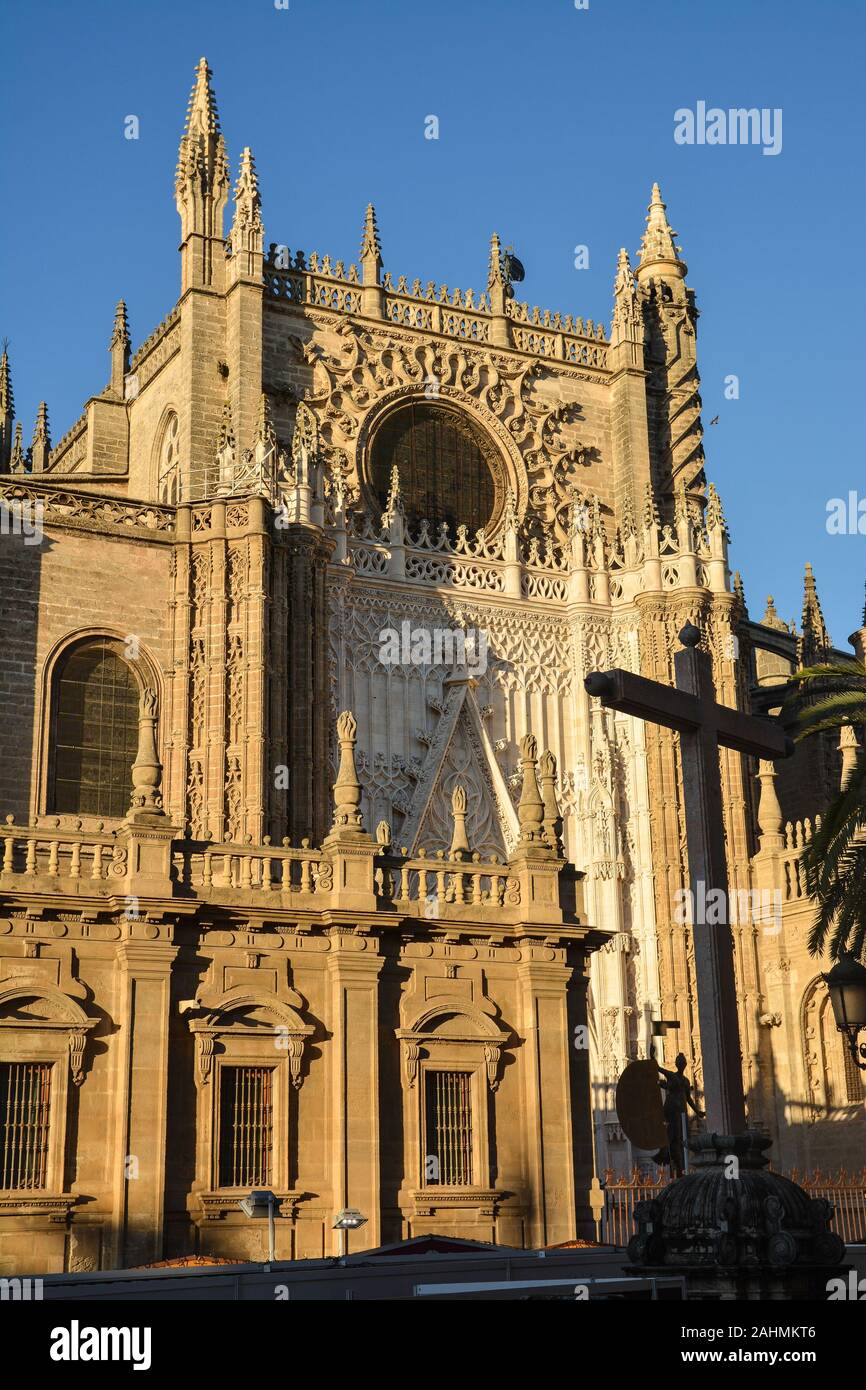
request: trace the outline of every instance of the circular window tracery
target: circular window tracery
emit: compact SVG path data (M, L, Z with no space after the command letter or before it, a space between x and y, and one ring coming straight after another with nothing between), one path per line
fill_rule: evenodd
M501 506L501 487L497 479L502 466L492 442L480 426L462 412L441 403L411 402L389 413L376 430L370 450L369 481L380 511L386 507L393 466L399 469L401 495L409 525L414 528L424 518L434 525L446 522L453 535L462 524L472 533L481 528L489 530Z

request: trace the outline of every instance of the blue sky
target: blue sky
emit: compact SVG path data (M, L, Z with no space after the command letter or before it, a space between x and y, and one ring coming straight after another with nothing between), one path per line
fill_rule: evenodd
M864 48L866 8L859 0L594 0L581 12L571 0L446 0L430 5L384 0L292 0L281 10L271 0L39 3L6 0L0 19L4 210L0 223L0 335L9 337L16 403L29 442L38 401L47 398L55 442L108 377L107 347L116 299L127 298L135 347L174 304L180 280L172 177L195 61L204 53L210 62L234 177L241 146L251 145L259 168L267 240L355 260L366 202L377 205L386 270L483 290L488 239L494 229L515 246L528 271L521 295L532 304L608 321L617 248L637 249L652 181L659 180L701 310L699 348L709 477L719 486L732 535L731 565L743 569L751 613L759 618L771 590L783 617L799 617L804 562L812 560L830 632L840 646L861 619L866 536L827 534L827 502L855 490L866 499L863 452L864 310ZM782 151L773 158L754 146L684 146L674 143L674 112L703 100L708 106L782 108ZM424 139L425 116L439 117L439 140ZM589 246L589 269L574 269L576 245ZM739 377L740 399L725 400L724 379ZM124 119L139 117L139 140L124 139Z

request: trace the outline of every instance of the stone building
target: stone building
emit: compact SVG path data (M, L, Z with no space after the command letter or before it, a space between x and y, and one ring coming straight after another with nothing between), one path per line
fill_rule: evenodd
M704 475L694 296L656 185L635 269L623 249L616 264L612 326L528 307L514 296L514 261L492 237L482 293L386 274L375 213L367 208L357 263L264 242L260 190L251 150L240 155L228 234L229 166L206 61L200 61L174 179L181 232L181 297L133 356L124 303L115 311L108 382L54 447L43 404L29 450L14 417L9 357L0 364L0 702L0 836L0 1273L111 1268L195 1253L257 1255L260 1237L237 1203L253 1187L275 1191L280 1258L339 1253L336 1212L354 1206L367 1217L350 1250L429 1232L521 1245L549 1244L589 1232L592 1173L635 1158L616 1123L612 1089L625 1062L653 1045L653 1021L678 1019L658 1055L684 1050L701 1084L689 927L676 913L687 871L676 737L591 703L582 676L618 664L670 683L676 635L687 619L701 627L724 702L771 710L790 671L830 644L809 573L801 634L774 614L750 621L741 584L730 580L722 503ZM731 886L743 900L780 902L780 913L749 913L734 926L744 1071L751 1122L774 1133L778 1164L857 1158L862 1142L862 1089L833 1030L818 966L809 956L799 860L814 814L841 774L836 752L817 745L777 773L722 753Z

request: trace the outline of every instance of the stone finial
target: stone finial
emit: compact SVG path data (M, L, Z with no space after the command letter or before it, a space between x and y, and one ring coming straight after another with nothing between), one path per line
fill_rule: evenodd
M554 754L549 750L545 750L540 756L538 764L541 780L541 792L544 815L543 822L544 832L549 844L558 854L562 852L562 819L556 793L557 760Z
M768 594L766 602L766 610L761 620L761 624L779 631L788 631L788 625L781 618L775 606L774 597Z
M708 490L707 515L707 530L719 530L727 542L730 538L720 498L715 485L710 482Z
M359 831L363 829L360 811L361 788L357 775L355 760L355 751L357 731L357 723L353 714L347 710L341 713L337 720L337 732L340 749L340 760L338 774L333 790L335 806L333 824L333 831L344 829Z
M390 823L383 819L378 824L376 828L376 840L381 849L384 851L389 849L392 843L392 829Z
M124 379L129 369L131 341L128 322L126 302L121 298L116 307L112 335L110 341L111 370L110 389L112 395L119 398L124 398Z
M500 288L504 291L506 286L506 282L500 238L495 231L491 237L489 255L487 288L489 292L496 288Z
M133 790L128 820L133 821L148 820L154 817L163 818L165 814L161 796L162 766L158 756L156 738L156 729L158 714L158 701L156 692L149 687L142 692L139 715L139 736L137 754L132 769Z
M654 534L658 532L661 522L657 502L651 482L647 480L645 491L643 514L644 531L650 531Z
M397 517L402 518L406 515L401 492L399 468L395 462L391 468L389 491L387 496L385 510L382 516L382 528L390 526Z
M818 596L811 564L807 562L805 568L804 595L801 624L801 634L797 643L798 667L803 668L825 660L832 645L831 639L827 630Z
M840 731L840 741L838 746L841 753L842 763L840 785L840 789L843 793L848 786L857 764L860 750L860 746L855 729L849 725L844 725Z
M781 848L784 844L782 812L775 785L776 773L775 763L771 760L759 759L757 776L760 786L760 792L757 813L761 851L773 848Z
M637 526L635 518L633 501L631 491L627 490L623 499L621 533L623 541L627 541L637 534Z
M318 421L313 411L303 400L297 405L291 447L291 455L298 483L308 483L312 467L317 457L319 448Z
M372 283L378 283L378 274L382 266L381 247L374 205L370 203L367 207L365 217L364 227L360 252L360 259L363 266L375 267L375 278ZM365 278L364 283L371 283Z
M47 408L46 402L42 401L39 405L30 451L31 459L31 469L33 473L45 471L50 454L51 446Z
M230 274L233 279L242 276L260 281L263 263L263 242L264 232L261 214L261 200L254 159L250 147L245 147L242 152L238 177L234 195L235 201L234 215L229 240L232 260Z
M537 757L537 741L534 735L526 734L520 741L522 788L517 811L520 828L520 840L523 844L541 842L544 837L543 825L544 815L544 808L539 789L536 775Z
M653 183L651 200L647 210L646 229L643 235L639 252L638 276L642 270L659 262L663 263L662 267L667 274L675 273L683 278L686 272L686 267L679 258L674 240L677 233L672 230L666 214L666 205L663 201L658 183Z
M14 401L10 366L8 352L8 342L4 339L0 364L0 472L8 468L12 449L12 429L14 414Z
M610 340L611 348L616 349L630 343L635 349L643 344L643 321L637 295L634 276L626 250L622 247L619 252L614 283L614 307ZM626 359L629 364L638 366L637 352L633 351Z
M261 226L261 199L255 162L251 149L247 146L242 150L237 181L234 193L235 207L234 225L246 227L253 225Z
M503 513L503 526L505 531L516 531L518 526L517 509L515 495L510 485L506 491Z
M748 609L742 576L739 571L735 571L733 577L733 591L741 606L744 616L748 617Z
M467 837L466 828L467 794L464 787L461 783L457 783L452 791L451 802L454 825L449 854L452 859L462 859L468 857L471 852Z
M14 473L24 473L28 471L28 455L23 446L23 432L20 420L16 425L11 449L9 469Z

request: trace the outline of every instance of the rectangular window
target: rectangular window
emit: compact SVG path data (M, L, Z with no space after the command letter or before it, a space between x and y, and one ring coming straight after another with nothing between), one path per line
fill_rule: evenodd
M48 1146L51 1063L16 1063L0 1063L0 1190L45 1188Z
M243 1067L231 1066L221 1068L220 1105L219 1182L221 1187L254 1189L271 1186L272 1147L272 1069L263 1067Z
M425 1179L427 1184L437 1184L445 1186L472 1186L472 1136L471 1075L466 1072L427 1071L425 1096L426 1128Z

